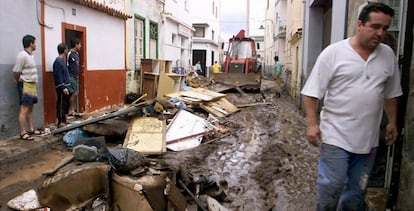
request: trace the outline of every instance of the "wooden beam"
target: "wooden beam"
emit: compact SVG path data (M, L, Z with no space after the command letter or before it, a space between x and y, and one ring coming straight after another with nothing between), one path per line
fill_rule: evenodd
M131 107L125 109L121 109L115 112L102 116L92 119L87 120L76 124L70 125L51 131L52 134L56 134L64 132L87 125L93 123L112 118L129 113L138 111L144 106L152 104L155 101L152 99L153 100L148 100L144 102L135 105Z

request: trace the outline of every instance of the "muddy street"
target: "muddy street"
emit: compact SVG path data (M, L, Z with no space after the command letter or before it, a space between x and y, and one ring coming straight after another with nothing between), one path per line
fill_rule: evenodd
M187 171L191 175L202 175L218 183L224 191L227 198L223 205L230 210L315 210L315 202L317 166L318 148L309 145L305 139L305 120L291 100L285 96L279 98L275 97L272 81L264 81L263 95L259 93L250 93L241 97L239 93L227 93L227 98L234 104L244 104L258 102L273 102L269 105L260 105L244 108L240 111L224 119L223 124L231 131L231 135L218 141L189 150L180 152L169 152L164 157L167 164L176 169Z
M229 210L279 210L283 211L300 210L315 210L315 204L317 159L319 154L319 149L310 145L305 141L305 118L300 112L290 98L285 95L276 97L272 80L263 80L262 86L262 93L247 93L241 94L237 91L226 93L226 99L235 105L243 105L239 111L218 119L223 128L227 131L227 135L194 148L182 151L167 151L164 155L148 157L160 161L165 166L176 171L176 181L184 180L184 184L195 184L194 178L198 178L205 187L213 181L216 189L201 189L199 193L201 202L204 195L213 196L223 206ZM57 165L57 163L72 154L70 149L66 147L62 141L58 141L39 156L32 156L3 168L0 174L2 190L0 210L8 210L5 203L12 197L30 188L40 187L45 178L43 172ZM193 199L182 189L181 185L177 182L177 186L186 197L189 204L187 210L197 210L197 206ZM205 115L200 112L196 114Z

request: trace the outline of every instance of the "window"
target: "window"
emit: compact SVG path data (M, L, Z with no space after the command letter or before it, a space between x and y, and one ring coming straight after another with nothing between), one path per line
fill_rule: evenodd
M205 37L205 31L204 27L194 27L195 29L195 31L193 35L195 37Z
M157 24L153 22L151 22L150 25L150 39L158 39L158 24Z
M215 10L214 0L212 3L212 13L214 16Z
M215 32L216 31L212 30L212 38L210 39L214 40L215 38Z
M172 37L171 43L174 44L175 44L176 37L176 33L175 35L173 32Z
M150 29L149 34L150 32L149 55L150 57L148 58L154 59L158 58L158 24L154 22L150 22Z
M188 10L189 5L188 4L188 0L185 0L184 3L184 8L187 12Z
M135 49L135 70L138 70L140 67L140 63L141 59L145 57L144 52L144 38L145 30L144 19L141 18L136 16L134 22L134 27L135 31L134 35Z

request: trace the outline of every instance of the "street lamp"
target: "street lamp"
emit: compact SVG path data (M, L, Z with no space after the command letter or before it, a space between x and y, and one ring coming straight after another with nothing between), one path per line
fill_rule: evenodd
M264 22L267 21L271 21L273 27L274 23L272 19L264 19L262 22L262 23L258 29L261 30L265 29L265 27L263 25Z

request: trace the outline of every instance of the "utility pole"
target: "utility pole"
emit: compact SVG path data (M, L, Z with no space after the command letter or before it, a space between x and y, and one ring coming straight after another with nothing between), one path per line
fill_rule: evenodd
M251 36L249 35L250 19L250 0L246 0L246 5L247 3L246 8L247 12L245 13L247 14L246 17L246 37L247 37Z

